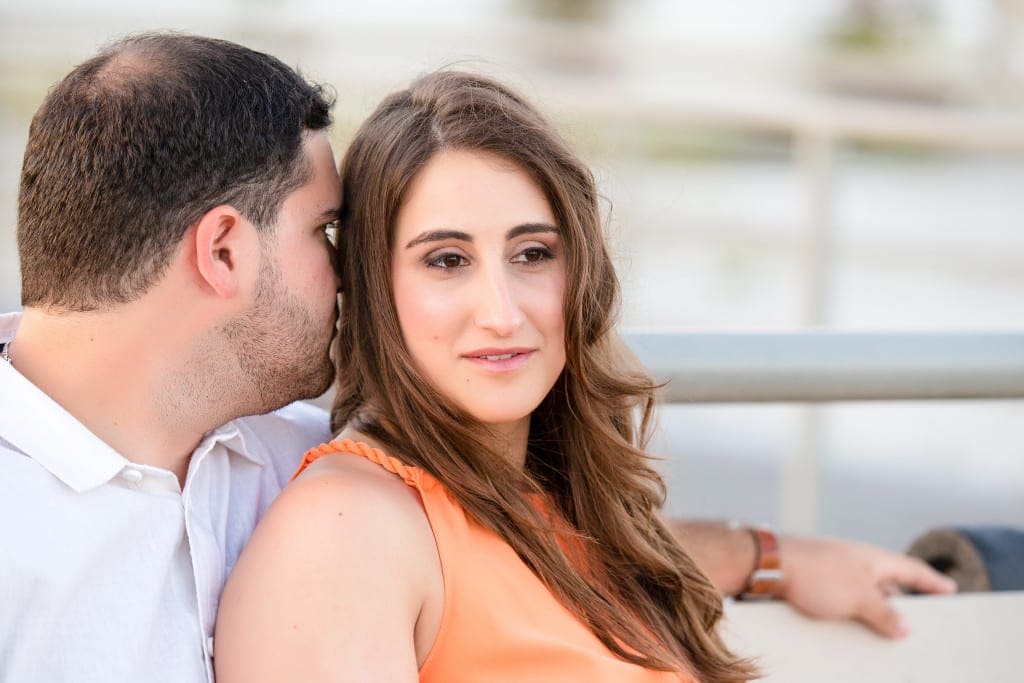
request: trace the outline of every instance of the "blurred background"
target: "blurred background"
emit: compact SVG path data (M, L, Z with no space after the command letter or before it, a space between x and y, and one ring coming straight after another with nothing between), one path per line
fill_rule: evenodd
M338 92L333 135L338 153L380 97L427 70L452 63L480 69L514 83L543 108L591 164L599 180L624 288L622 323L629 328L717 331L825 329L856 330L1021 330L1024 324L1024 8L1022 0L718 0L482 0L476 1L178 0L141 3L124 0L0 0L0 310L15 310L19 303L15 234L18 176L30 118L49 87L106 41L141 29L176 29L227 38L276 55ZM669 486L669 513L773 523L788 530L843 535L901 550L924 529L950 523L1024 525L1024 403L1007 400L861 404L664 406L655 445ZM792 481L812 467L817 484L796 512L791 503Z

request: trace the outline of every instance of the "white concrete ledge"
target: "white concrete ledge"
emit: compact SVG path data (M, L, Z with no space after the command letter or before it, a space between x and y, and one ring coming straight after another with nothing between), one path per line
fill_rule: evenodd
M757 658L766 675L765 681L786 683L1020 683L1024 678L1020 649L1024 641L1024 592L968 593L954 596L902 596L892 599L909 623L910 635L901 641L885 640L853 622L820 622L805 618L783 603L731 603L726 606L725 640L739 653Z

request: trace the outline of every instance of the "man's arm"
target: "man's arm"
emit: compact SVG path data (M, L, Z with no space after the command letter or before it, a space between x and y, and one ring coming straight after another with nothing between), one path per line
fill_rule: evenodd
M778 596L808 616L826 619L857 619L881 635L898 638L906 634L905 623L886 598L903 588L926 593L953 593L956 588L954 582L918 559L890 552L874 546L832 538L780 536L779 541L783 579ZM723 595L735 595L744 589L755 566L757 551L753 535L747 530L715 522L668 520L669 526L681 543L707 573Z
M755 566L757 549L752 535L744 529L732 528L725 524L713 521L670 519L666 521L672 532L697 563L708 575L720 593L726 596L735 596L743 590Z

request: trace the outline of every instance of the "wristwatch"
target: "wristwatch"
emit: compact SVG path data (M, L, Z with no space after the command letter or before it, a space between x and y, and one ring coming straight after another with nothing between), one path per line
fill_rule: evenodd
M763 600L777 597L781 589L783 575L781 565L778 540L776 536L769 528L762 526L749 526L744 528L752 535L755 545L755 564L743 590L736 596L736 600Z

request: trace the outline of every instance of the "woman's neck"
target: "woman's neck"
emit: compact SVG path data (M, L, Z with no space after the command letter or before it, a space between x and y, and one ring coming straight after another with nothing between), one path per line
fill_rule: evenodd
M527 416L515 422L488 425L495 436L495 450L504 457L518 469L522 470L525 466L530 425L530 417Z

